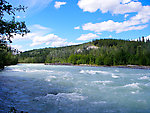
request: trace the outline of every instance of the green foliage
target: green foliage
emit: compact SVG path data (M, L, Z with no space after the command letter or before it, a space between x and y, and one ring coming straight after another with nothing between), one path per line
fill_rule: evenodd
M0 69L3 68L5 67L3 66L13 65L17 64L18 60L18 58L15 54L14 56L11 52L8 52L5 48L5 50L0 48Z
M15 64L17 64L18 60L17 56L12 54L11 48L7 47L7 44L12 42L11 39L13 36L14 35L19 34L23 36L25 34L29 32L29 31L26 26L25 22L19 22L15 20L15 12L18 11L25 11L26 7L20 5L19 7L14 7L11 5L5 0L0 0L0 68L4 68L4 66ZM9 18L9 20L5 19L5 17ZM5 16L6 15L8 16Z
M11 37L13 37L13 35L18 34L19 34L23 35L29 32L29 31L26 26L25 22L19 22L15 20L15 12L17 11L21 11L21 10L25 11L26 7L20 5L19 7L14 7L11 5L5 0L0 0L0 36L8 37L7 38L11 43ZM5 19L5 15L10 15L8 16L12 19L7 20Z
M108 65L109 66L113 65L113 61L112 56L106 56L104 59L104 65Z
M116 65L127 64L128 54L129 53L126 53L124 49L121 49L115 52L113 61L115 62L112 62Z
M97 56L96 59L95 64L100 65L104 65L104 56Z
M14 7L11 5L5 0L0 0L0 36L8 37L7 38L11 43L11 37L12 39L13 35L20 34L23 36L25 34L29 32L29 31L26 26L25 22L19 22L15 20L15 12L17 11L21 11L21 10L25 11L26 7L20 5L19 7ZM5 15L6 15L8 14L11 19L7 20L5 19Z
M19 57L19 62L31 62L39 63L37 62L56 63L64 63L81 64L85 64L108 65L126 65L130 64L135 65L150 65L150 44L148 41L147 43L141 42L129 41L121 40L106 39L102 40L97 40L87 43L75 46L62 47L56 48L50 48L40 49L29 51L22 53ZM99 48L97 49L86 49L90 46L95 46Z

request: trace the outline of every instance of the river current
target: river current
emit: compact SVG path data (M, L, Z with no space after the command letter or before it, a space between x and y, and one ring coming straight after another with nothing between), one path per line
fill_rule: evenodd
M150 70L142 69L117 68L111 67L96 67L74 66L61 66L55 65L33 64L18 64L18 65L6 67L4 70L0 71L0 113L5 113L9 111L13 106L18 112L22 111L30 113L150 113Z

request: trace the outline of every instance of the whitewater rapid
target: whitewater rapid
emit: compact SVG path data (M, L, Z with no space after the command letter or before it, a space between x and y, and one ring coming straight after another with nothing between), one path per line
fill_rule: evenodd
M100 67L95 67L73 66L58 66L54 65L34 64L18 64L18 65L6 67L3 71L0 71L0 112L4 113L9 111L11 107L15 107L19 111L23 111L31 113L93 113L150 113L150 70L136 69L122 68Z

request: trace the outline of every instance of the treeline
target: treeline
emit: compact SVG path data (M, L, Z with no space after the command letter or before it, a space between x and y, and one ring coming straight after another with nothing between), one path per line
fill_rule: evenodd
M37 49L29 51L23 52L23 53L19 55L19 62L22 63L68 63L68 59L70 55L75 53L75 51L82 47L84 44L82 45L78 45L63 47L53 48Z
M96 50L87 51L86 49L87 52L84 52L76 54L72 54L69 58L69 62L73 63L74 64L88 64L105 65L129 65L127 64L136 65L150 65L150 44L148 41L147 43L143 42L139 42L120 40L96 40L92 43L96 46L100 48Z
M128 64L135 65L150 65L150 42L144 42L138 41L140 42L122 40L106 39L102 39L100 40L95 40L91 42L75 46L62 47L56 48L49 48L34 50L25 52L21 54L19 58L19 62L34 63L63 63L82 64L87 64L106 65L130 65Z

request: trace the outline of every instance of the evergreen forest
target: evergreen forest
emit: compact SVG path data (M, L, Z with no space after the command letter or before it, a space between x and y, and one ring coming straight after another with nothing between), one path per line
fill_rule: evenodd
M78 45L69 46L63 47L51 48L37 49L29 51L24 52L19 55L19 62L22 63L70 63L76 65L82 64L97 65L106 65L110 66L117 65L150 65L150 43L148 40L147 42L141 41L129 41L125 40L107 39L102 39L98 40L98 39L91 42L90 42Z

